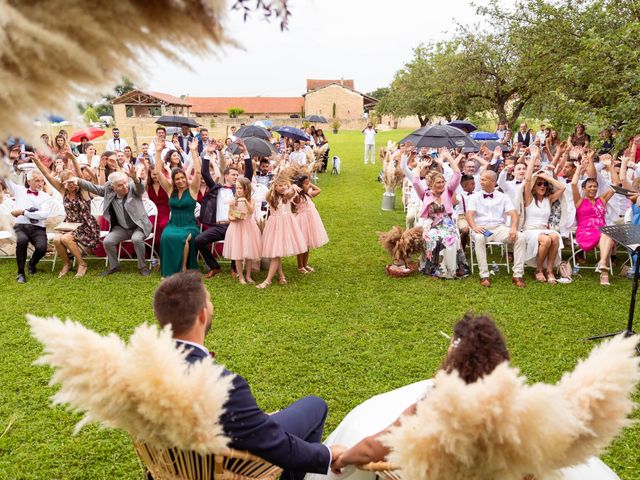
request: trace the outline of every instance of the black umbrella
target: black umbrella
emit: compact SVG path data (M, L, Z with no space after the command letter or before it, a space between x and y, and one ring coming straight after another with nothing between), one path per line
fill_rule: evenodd
M475 131L479 129L475 126L475 125L468 121L464 120L455 120L453 121L448 123L449 126L452 126L461 130L467 133L470 133Z
M304 120L314 123L328 123L327 119L323 116L319 115L312 115L305 117Z
M295 140L307 141L311 138L302 130L294 127L288 126L278 127L277 132L282 136L291 138Z
M253 125L244 126L237 130L235 134L236 137L245 139L255 137L267 140L271 138L271 133L266 129L262 127Z
M277 153L274 146L269 142L261 138L253 137L242 138L246 146L250 156L268 157L272 155ZM240 153L239 145L236 142L231 149L231 154L236 154Z
M503 153L505 152L509 152L512 150L509 146L502 143L498 141L484 141L486 142L482 142L492 151L495 150L496 147L500 147Z
M180 116L169 115L165 115L160 117L155 123L165 126L174 127L180 127L184 125L194 128L200 126L193 118Z
M442 147L454 148L477 147L477 143L470 138L460 129L447 125L428 125L413 132L398 143L404 143L411 142L416 148L427 147L437 148Z

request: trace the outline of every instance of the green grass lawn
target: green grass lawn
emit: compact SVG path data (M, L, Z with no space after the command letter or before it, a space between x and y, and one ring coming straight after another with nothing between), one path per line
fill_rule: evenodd
M534 284L527 269L528 288L519 290L512 286L509 276L502 269L490 289L480 288L477 276L458 281L438 281L419 275L403 279L390 279L383 268L389 259L378 243L375 233L405 222L399 200L395 213L380 210L382 187L376 180L380 164L363 166L363 139L361 133L343 131L330 137L331 153L341 156L343 169L340 176L321 175L319 183L323 193L315 200L332 242L311 254L310 264L318 269L314 275L298 275L294 259L285 259L284 266L289 282L287 286L274 285L265 291L237 284L228 274L228 268L208 283L216 311L207 346L217 352L219 361L248 380L260 405L267 411L277 410L306 394L317 394L329 402L328 432L332 430L350 409L373 395L432 376L446 351L447 342L437 331L449 332L456 320L469 310L491 314L505 333L514 364L532 381L554 382L594 345L581 339L592 334L620 330L625 324L631 282L615 278L611 287L603 289L594 274L585 274L570 285ZM145 279L137 274L134 262L126 265L123 273L104 279L97 277L104 264L91 261L89 274L83 279L59 278L48 271L29 278L27 285L15 284L15 259L1 259L0 264L0 448L0 479L138 479L143 475L126 434L93 426L72 437L73 426L81 417L49 406L51 370L31 365L42 349L30 336L23 316L26 312L72 318L104 334L112 331L126 338L140 322L153 322L151 297L160 280L159 273ZM632 427L616 440L603 459L625 480L640 479L640 427ZM395 131L378 134L378 147L390 139L398 140L405 132Z

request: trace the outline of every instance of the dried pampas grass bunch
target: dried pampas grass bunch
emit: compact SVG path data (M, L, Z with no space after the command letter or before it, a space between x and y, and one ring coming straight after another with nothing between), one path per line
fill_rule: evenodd
M393 265L400 266L409 265L413 254L420 253L424 250L423 227L416 227L404 230L400 226L395 226L387 232L378 232L378 238L380 243L391 256L393 260Z
M389 141L387 145L382 163L382 172L381 179L387 193L394 193L397 188L401 185L404 177L401 167L401 163L399 158L392 154L395 150L395 145L393 142Z
M156 326L142 325L137 327L127 344L114 333L103 336L71 320L63 321L56 318L43 318L27 315L33 336L44 345L44 355L35 363L50 366L55 370L50 385L60 384L60 388L53 398L53 405L68 405L71 410L84 413L84 418L76 425L76 432L89 422L98 422L104 426L123 429L136 439L161 447L174 447L206 453L217 453L229 443L219 422L234 375L221 376L225 368L208 359L190 366L185 361L186 352L177 349L169 327L159 331Z
M100 89L115 85L124 75L136 81L140 73L140 57L158 53L180 62L180 49L210 53L215 45L231 43L224 33L222 22L228 7L226 0L121 0L110 2L90 2L79 0L48 0L40 2L24 2L16 0L0 0L0 122L0 136L19 135L30 139L33 118L42 114L70 112L74 107L74 99L92 95Z
M557 385L538 384L528 385L518 371L504 362L490 374L472 384L467 384L456 374L437 373L435 380L436 388L418 402L416 415L403 417L401 425L393 428L382 440L393 450L387 459L399 468L401 478L417 480L508 480L521 480L528 475L541 479L557 478L558 469L580 464L603 450L629 421L627 417L635 407L631 397L640 378L639 358L634 353L640 337L619 336L596 347L587 360L581 362L573 372L567 373Z

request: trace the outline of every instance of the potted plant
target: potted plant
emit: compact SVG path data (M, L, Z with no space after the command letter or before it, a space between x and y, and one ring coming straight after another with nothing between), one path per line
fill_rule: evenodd
M395 144L390 140L385 148L382 164L382 169L381 180L385 189L382 200L382 210L389 211L393 211L395 208L395 192L397 187L401 186L404 178L404 174L401 167L400 160L392 160L390 152L395 150Z
M338 129L339 129L341 125L338 119L334 117L332 120L331 125L333 129L333 133L336 134L338 133Z

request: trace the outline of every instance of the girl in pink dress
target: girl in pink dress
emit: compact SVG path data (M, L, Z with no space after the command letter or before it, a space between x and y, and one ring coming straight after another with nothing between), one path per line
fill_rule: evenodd
M295 185L299 187L301 191L294 201L296 205L296 220L305 238L308 247L307 251L297 256L298 268L298 272L304 274L311 273L316 270L308 265L309 249L320 247L328 243L329 239L319 214L312 199L321 193L320 188L310 182L309 177L304 174L295 177Z
M269 217L263 230L262 256L271 259L269 270L266 279L256 287L263 289L270 286L273 278L277 272L279 276L279 283L284 286L287 282L282 269L281 257L296 255L306 252L308 248L304 236L297 223L292 212L292 199L301 190L296 185L292 185L287 177L282 176L274 180L266 196L266 200L269 206Z
M252 267L252 259L259 259L261 255L261 235L253 214L254 208L252 201L252 189L250 180L243 177L237 180L234 200L229 209L229 216L230 224L225 236L223 252L224 257L235 261L240 284L255 283L251 278ZM244 259L246 271L243 276L242 263Z
M605 226L606 204L613 195L613 190L609 190L597 197L598 183L593 164L593 151L590 150L586 166L581 165L576 171L572 180L573 197L576 209L577 228L575 238L580 248L586 252L598 246L600 250L600 258L598 268L600 272L600 285L609 285L609 261L614 245L613 240L608 236L600 232L599 227ZM608 154L601 157L601 162L610 172L613 185L619 185L620 181L617 172L611 165L611 158ZM578 184L581 175L586 172L588 177L582 184L584 197L580 195Z

